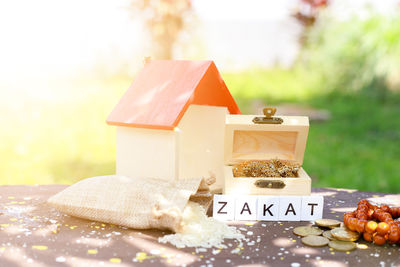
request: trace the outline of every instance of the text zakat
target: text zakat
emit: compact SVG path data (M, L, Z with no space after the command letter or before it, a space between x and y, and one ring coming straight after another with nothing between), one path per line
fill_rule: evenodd
M214 195L213 210L213 217L220 220L227 221L243 221L255 220L264 221L311 221L322 218L323 212L323 196L266 196L244 195L237 196L229 195Z

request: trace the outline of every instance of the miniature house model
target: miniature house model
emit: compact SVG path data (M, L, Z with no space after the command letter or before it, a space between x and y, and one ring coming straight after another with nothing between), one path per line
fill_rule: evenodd
M223 187L224 143L225 121L227 113L234 114L241 114L239 109L228 90L215 65L212 61L184 61L150 60L136 77L133 83L107 118L108 124L117 126L116 159L116 174L121 175L146 178L150 177L166 179L183 179L206 176L211 172L215 174L217 179L214 189Z

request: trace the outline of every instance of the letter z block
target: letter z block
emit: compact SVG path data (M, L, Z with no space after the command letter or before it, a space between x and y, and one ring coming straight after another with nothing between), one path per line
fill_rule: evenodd
M222 195L214 194L213 203L213 217L221 221L230 221L234 220L235 212L235 200L233 196L227 195Z

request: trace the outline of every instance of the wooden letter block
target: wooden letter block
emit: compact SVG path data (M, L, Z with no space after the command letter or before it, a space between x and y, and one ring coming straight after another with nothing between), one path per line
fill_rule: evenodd
M226 221L232 220L241 221L251 221L255 220L262 221L311 221L322 218L324 201L323 196L281 196L249 195L222 195L214 194L213 213L213 217L219 220Z
M235 220L256 220L257 218L257 197L255 196L245 196L241 197L237 197L235 203Z
M281 196L280 199L279 220L282 221L300 221L301 217L301 211L302 197L300 196Z
M213 203L213 217L216 219L223 221L227 221L234 220L235 214L235 200L233 196L226 195L222 195L214 194Z
M303 196L302 199L301 220L304 221L312 221L317 219L321 219L323 215L323 209L324 201L323 196Z
M278 197L263 196L259 196L258 198L257 207L257 220L264 221L277 221L279 218L279 208L280 198Z

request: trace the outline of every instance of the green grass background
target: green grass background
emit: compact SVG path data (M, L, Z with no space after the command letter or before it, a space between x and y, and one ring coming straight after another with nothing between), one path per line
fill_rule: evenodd
M252 111L252 104L255 100L265 105L274 105L282 103L296 103L300 105L329 110L333 116L329 121L311 124L303 166L313 179L313 187L330 187L353 188L361 190L400 193L400 97L393 93L384 101L376 98L354 93L333 93L312 85L313 76L302 70L295 69L289 70L273 69L271 70L252 70L242 73L226 73L222 75L227 85L244 114ZM79 81L71 86L66 97L51 101L27 98L22 100L20 94L10 95L0 108L0 118L3 129L0 133L1 142L0 183L5 184L42 184L63 183L70 184L87 177L115 173L115 128L104 123L108 114L130 84L133 77L122 76L103 80L98 79Z
M253 99L262 99L267 104L278 104L282 102L291 102L316 108L330 110L332 117L329 121L318 123L311 122L307 146L303 166L313 179L313 187L336 187L353 188L361 190L398 193L400 188L400 97L392 93L384 102L377 98L358 93L334 93L325 91L324 88L316 88L312 86L312 77L303 72L275 70L273 71L257 71L249 74L235 75L225 75L226 81L234 96L238 97L242 110L246 112L246 108ZM237 83L237 79L242 81Z

